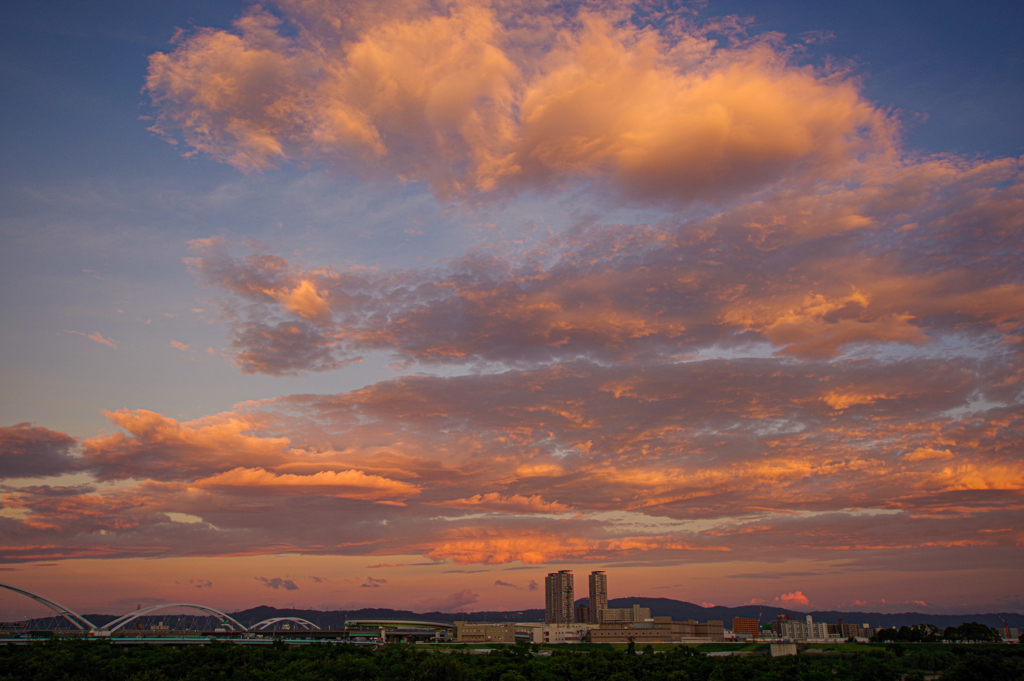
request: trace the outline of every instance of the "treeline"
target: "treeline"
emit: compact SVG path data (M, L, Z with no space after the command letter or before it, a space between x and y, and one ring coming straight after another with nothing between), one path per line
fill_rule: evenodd
M773 658L765 655L709 657L683 645L661 654L648 647L640 654L598 646L557 649L549 656L538 655L536 647L521 643L478 655L397 645L387 646L379 650L351 645L318 644L293 648L279 642L267 647L242 646L225 643L206 646L119 646L96 640L57 640L25 646L0 647L0 681L322 681L763 681L785 679L804 681L922 681L927 674L941 673L940 681L1018 681L1024 678L1024 647L973 645L864 646L864 652L840 653Z
M903 626L899 628L881 629L872 637L872 641L879 642L996 642L1002 641L1002 633L998 629L974 622L969 622L956 627L950 626L941 631L936 626L929 624L920 624L912 626ZM1020 634L1020 641L1024 644L1024 634Z

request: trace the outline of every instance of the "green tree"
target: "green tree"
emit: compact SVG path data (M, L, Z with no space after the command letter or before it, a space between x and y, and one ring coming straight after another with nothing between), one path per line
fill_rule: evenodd
M420 665L420 681L468 681L469 678L459 657L451 654L444 654L436 653L428 656L426 660Z
M510 670L505 672L499 677L499 681L528 681L527 677L526 677L517 671L513 670Z

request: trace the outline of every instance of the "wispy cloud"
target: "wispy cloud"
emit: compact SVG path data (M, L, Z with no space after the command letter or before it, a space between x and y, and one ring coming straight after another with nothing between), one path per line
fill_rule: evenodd
M102 336L99 332L96 332L89 334L82 332L71 330L65 330L62 332L83 336L100 344L105 345L113 349L117 349L117 346L115 342Z

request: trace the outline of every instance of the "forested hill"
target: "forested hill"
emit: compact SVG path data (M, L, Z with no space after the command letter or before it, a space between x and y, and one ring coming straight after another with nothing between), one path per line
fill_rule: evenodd
M794 619L802 619L809 613L816 621L835 623L840 617L847 623L868 624L874 627L909 626L921 623L933 624L941 628L959 625L964 622L975 622L1001 628L1005 619L1011 627L1024 627L1024 615L1017 613L1003 613L944 615L911 612L893 614L828 611L799 612L777 607L752 605L736 607L715 606L708 608L688 602L664 598L630 597L609 600L609 607L620 608L631 607L634 603L651 609L653 616L669 616L678 621L692 619L700 621L723 620L730 629L733 617L760 618L762 622L773 620L778 613L790 614ZM427 620L451 623L458 620L497 622L510 621L544 621L544 609L532 609L520 611L485 611L461 613L419 612L381 608L337 611L327 611L273 608L267 605L231 613L234 618L247 625L272 617L292 616L301 617L317 624L322 628L336 628L344 626L346 620L363 618ZM586 605L589 599L579 599L576 604Z

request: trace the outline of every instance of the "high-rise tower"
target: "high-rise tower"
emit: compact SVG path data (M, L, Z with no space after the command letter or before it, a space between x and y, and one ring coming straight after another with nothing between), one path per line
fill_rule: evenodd
M593 571L589 576L589 611L590 623L599 623L600 619L600 611L608 608L607 587L607 577L605 571Z
M545 581L545 602L546 608L545 623L552 624L569 624L574 622L574 596L573 575L571 570L562 570L556 573L548 574Z

